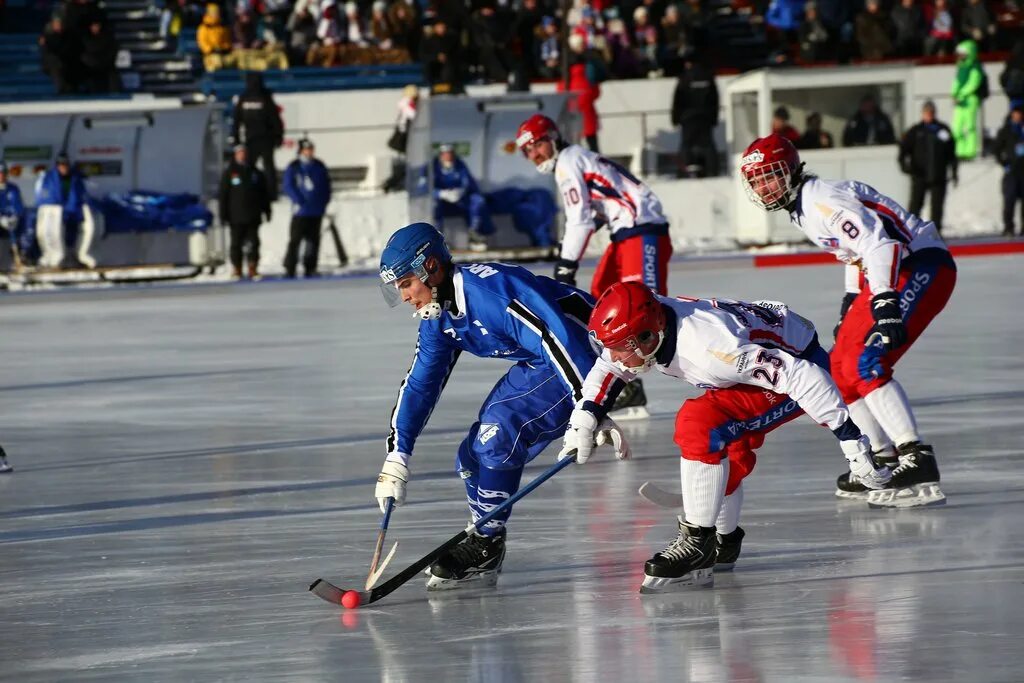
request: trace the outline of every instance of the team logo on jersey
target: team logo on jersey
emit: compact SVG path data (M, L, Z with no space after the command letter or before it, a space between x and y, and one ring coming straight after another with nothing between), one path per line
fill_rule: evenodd
M823 237L818 240L823 247L827 249L834 249L839 247L840 245L838 238L830 237Z
M485 444L496 435L500 429L500 425L496 424L481 424L478 434L478 439L481 445Z

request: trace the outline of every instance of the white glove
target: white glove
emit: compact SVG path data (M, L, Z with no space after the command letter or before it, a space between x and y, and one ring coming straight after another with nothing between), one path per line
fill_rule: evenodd
M563 444L557 458L560 461L575 454L578 464L584 464L589 458L595 446L595 433L597 429L597 421L596 416L586 410L576 409L571 414L568 427L563 438Z
M394 506L400 506L406 501L406 487L409 477L409 469L400 462L386 460L378 477L375 491L375 495L382 513L386 511L386 498L394 498Z
M11 216L0 216L0 228L6 230L10 230L14 226L15 222L15 217Z
M607 418L600 424L596 439L596 445L600 446L611 443L614 449L615 457L620 460L631 459L631 447L620 427L611 418Z
M866 436L862 435L858 440L852 440L840 441L840 445L848 461L851 474L857 478L864 486L870 489L881 489L891 480L891 471L886 467L876 469L871 453L870 442Z

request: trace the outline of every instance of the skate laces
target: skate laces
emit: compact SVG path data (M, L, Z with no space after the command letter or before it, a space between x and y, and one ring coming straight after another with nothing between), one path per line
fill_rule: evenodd
M662 550L659 554L673 561L678 561L689 555L701 554L698 544L694 540L693 536L680 532L676 539L671 542L666 548Z
M911 454L899 455L899 465L891 471L893 476L908 470L917 468L919 464L917 459L918 455L917 453L909 453Z
M469 537L466 542L460 543L451 551L453 559L463 566L474 566L479 560L486 559L490 559L491 556L489 552L492 539L482 535L474 535Z

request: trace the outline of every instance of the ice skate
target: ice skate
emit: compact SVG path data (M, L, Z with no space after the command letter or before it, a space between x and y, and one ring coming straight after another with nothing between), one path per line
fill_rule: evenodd
M866 500L871 490L862 484L857 477L848 470L842 473L837 479L835 495L839 498L861 500ZM895 455L887 457L881 457L877 452L872 454L879 467L883 466L888 467L892 470L896 468L899 463L899 458Z
M642 382L638 379L626 384L617 398L609 414L610 418L617 422L628 420L647 419L650 415L646 407L647 401Z
M716 538L717 542L717 548L714 568L719 571L731 571L733 568L740 554L742 541L745 535L744 531L741 527L737 527L734 531L728 534L717 534Z
M487 250L488 246L487 238L475 230L470 229L468 232L468 249L473 252L479 253Z
M505 554L505 529L493 537L478 534L474 531L471 535L435 562L429 569L429 578L426 584L428 590L449 590L466 587L489 587L495 585L500 572Z
M710 588L714 583L713 570L716 559L717 540L714 527L699 527L679 520L679 534L675 540L645 563L645 578L640 589L640 593L658 593L701 586Z
M2 447L0 447L0 474L4 474L13 472L13 468L8 462L6 453Z
M874 508L905 508L945 504L945 496L939 487L940 476L932 447L918 442L913 442L899 447L899 463L893 471L893 476L886 488L870 492L867 498L868 506Z

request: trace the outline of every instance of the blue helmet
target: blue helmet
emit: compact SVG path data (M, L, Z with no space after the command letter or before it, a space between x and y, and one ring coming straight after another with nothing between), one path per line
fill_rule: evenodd
M443 264L451 263L451 256L443 236L433 225L425 222L417 222L401 228L391 236L382 252L380 262L381 287L387 302L393 307L401 301L394 283L411 272L425 282L430 275L423 266L428 259L433 257Z

